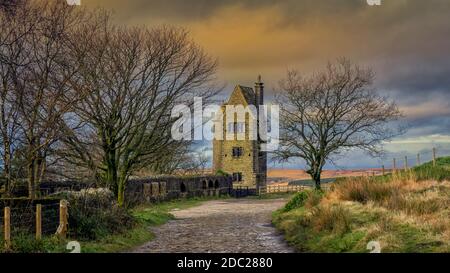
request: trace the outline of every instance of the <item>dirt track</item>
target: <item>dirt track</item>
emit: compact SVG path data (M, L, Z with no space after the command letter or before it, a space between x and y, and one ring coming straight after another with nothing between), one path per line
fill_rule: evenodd
M247 199L231 199L227 200L208 201L199 206L179 211L172 211L176 218L162 226L152 229L156 236L154 240L132 251L142 253L195 252L199 253L216 252L220 253L227 252L247 253L282 252L292 252L291 248L285 244L282 238L271 225L271 213L285 204L286 200L280 199L267 200Z

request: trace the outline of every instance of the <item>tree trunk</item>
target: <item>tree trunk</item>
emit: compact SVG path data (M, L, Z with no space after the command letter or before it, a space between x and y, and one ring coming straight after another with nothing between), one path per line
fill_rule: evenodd
M120 178L118 182L118 187L117 198L119 207L123 207L124 203L125 191L125 178Z
M118 192L118 184L117 169L114 162L108 161L107 168L107 173L106 180L107 184L111 189L116 196L117 196Z
M311 177L315 184L315 189L317 190L321 190L321 177L322 167L321 167L317 165L313 165L310 170L307 171L308 175L309 173Z
M114 194L118 199L119 205L121 206L120 202L124 203L123 202L123 195L121 198L121 191L124 191L122 190L120 185L121 183L120 179L118 175L118 163L116 160L116 152L115 150L110 148L106 153L105 156L106 156L105 160L106 166L106 182L109 187L113 192Z
M11 158L9 142L7 141L5 141L4 148L5 149L3 158L4 162L4 166L5 184L5 191L6 197L9 197L11 192Z
M40 156L38 156L38 157L35 161L34 166L35 164L34 171L34 184L35 188L39 188L37 187L39 186L41 181L40 178L40 167L42 163L42 160ZM36 191L35 194L36 196ZM39 192L38 195L40 194Z
M315 183L315 189L317 190L321 190L321 171L317 171L313 176L313 179Z
M35 160L33 159L28 162L28 194L30 199L35 199Z
M5 100L6 102L5 94L3 94L1 100L1 121L2 127L1 134L3 142L3 149L4 151L3 158L5 182L5 193L8 198L11 193L11 157L11 145L10 138L8 132L13 129L8 129L8 122L5 118ZM2 89L7 90L6 85Z
M118 204L121 208L123 206L125 201L125 197L126 183L128 179L128 170L124 168L123 167L120 171L118 181L118 191L117 195L118 199Z

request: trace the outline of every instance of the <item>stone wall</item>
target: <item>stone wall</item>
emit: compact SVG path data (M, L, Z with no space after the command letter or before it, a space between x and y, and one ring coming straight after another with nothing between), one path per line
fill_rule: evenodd
M128 181L125 193L125 199L134 204L140 203L155 202L180 198L207 196L216 196L229 194L232 187L232 178L223 176L209 176L187 177L177 177L168 176L164 177L157 177L137 179L132 179Z
M131 179L126 183L125 198L126 202L133 205L150 202L155 202L180 198L191 197L210 196L229 195L233 187L232 177L222 176L211 176L176 177L172 176L155 177L138 179ZM45 196L64 191L77 191L89 188L96 188L95 184L84 183L75 181L64 181L62 182L55 181L51 182L42 182L39 189L41 196ZM27 196L27 190L25 187L23 191L23 196Z

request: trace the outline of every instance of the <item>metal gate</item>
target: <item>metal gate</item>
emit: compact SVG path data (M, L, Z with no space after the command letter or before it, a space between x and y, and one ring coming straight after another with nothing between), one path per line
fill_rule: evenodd
M256 196L257 194L257 192L255 188L251 188L242 186L240 186L230 189L230 196L237 198L241 198L249 196Z

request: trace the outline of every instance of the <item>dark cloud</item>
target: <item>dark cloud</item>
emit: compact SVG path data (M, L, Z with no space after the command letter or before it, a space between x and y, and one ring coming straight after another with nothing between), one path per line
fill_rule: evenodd
M228 0L83 0L88 7L100 6L114 9L119 23L132 24L172 24L185 27L191 31L193 38L211 54L218 57L220 64L219 76L228 86L229 92L236 83L252 85L257 74L262 74L269 92L276 87L279 79L283 77L288 68L297 68L301 73L308 74L324 66L327 61L344 56L360 64L372 67L377 76L374 88L396 100L406 115L404 122L408 124L410 129L404 137L417 137L435 135L450 135L450 77L450 0L382 0L382 6L371 7L363 0ZM361 154L355 154L358 163L366 162Z
M201 20L213 16L216 12L222 8L230 6L240 6L246 9L261 9L269 7L281 7L286 14L288 20L294 18L297 20L307 17L312 17L338 13L343 14L363 8L367 6L364 1L358 0L350 0L346 1L338 0L327 0L323 1L309 0L297 1L299 0L287 0L283 1L275 0L176 0L131 0L127 1L119 0L85 0L87 5L91 7L106 7L111 8L120 13L128 13L135 17L159 17L179 21L184 21Z

